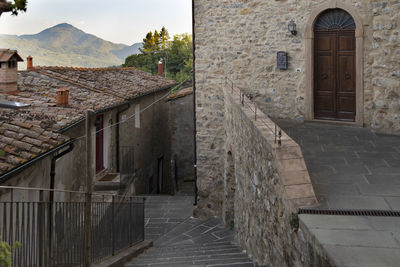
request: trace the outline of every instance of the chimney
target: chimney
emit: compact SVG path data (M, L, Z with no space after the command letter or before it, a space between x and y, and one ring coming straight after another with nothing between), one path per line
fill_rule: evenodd
M64 107L68 106L69 98L69 92L68 88L64 87L57 89L57 94L56 98L57 106L61 106Z
M18 93L18 66L18 62L23 61L21 57L18 54L16 50L0 49L0 93L13 94Z
M163 64L161 60L158 62L158 75L162 77L164 76L163 73Z
M34 69L33 64L33 58L30 56L28 56L27 59L27 70L29 71Z

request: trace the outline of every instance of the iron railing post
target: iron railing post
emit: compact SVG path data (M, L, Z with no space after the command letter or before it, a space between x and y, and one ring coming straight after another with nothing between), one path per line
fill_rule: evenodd
M134 219L132 215L132 197L130 197L130 201L129 208L130 212L129 213L129 222L127 223L131 224L131 222L134 222ZM130 229L130 244L132 247L133 243L133 236L134 226L130 225L129 229Z
M111 230L112 246L112 256L114 256L115 252L115 228L114 221L115 211L114 207L115 205L114 200L115 202L114 196L113 194L112 199L111 206L112 210L111 225Z
M84 267L91 267L91 241L92 207L92 185L94 174L94 170L92 167L94 161L93 150L93 131L92 131L94 124L94 110L87 110L86 113L86 167L87 165L86 174L86 184L85 207L85 240L84 244L85 248L84 253Z

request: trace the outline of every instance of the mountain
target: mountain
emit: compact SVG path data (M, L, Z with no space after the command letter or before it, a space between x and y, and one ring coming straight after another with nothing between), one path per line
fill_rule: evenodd
M136 43L130 46L123 44L118 44L108 41L87 33L67 23L63 23L44 30L39 33L30 35L0 35L0 48L5 48L16 49L23 59L30 55L34 58L34 65L70 66L93 67L103 67L121 65L128 55L140 53L139 48L142 48L142 43ZM25 69L25 63L22 63L20 67Z

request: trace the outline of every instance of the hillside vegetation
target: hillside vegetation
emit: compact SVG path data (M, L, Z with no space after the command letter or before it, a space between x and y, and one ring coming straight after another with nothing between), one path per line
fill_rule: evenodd
M137 43L130 46L123 44L118 44L107 41L85 32L69 24L64 23L44 30L37 34L16 36L18 35L0 35L0 48L5 48L16 49L21 56L25 59L30 54L34 59L34 65L40 65L90 67L104 67L121 65L128 55L140 53L139 48L142 48L142 43ZM23 63L19 66L24 69L26 64Z

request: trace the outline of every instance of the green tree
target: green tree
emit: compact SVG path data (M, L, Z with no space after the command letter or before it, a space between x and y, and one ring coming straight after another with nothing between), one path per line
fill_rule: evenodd
M18 15L18 12L26 12L27 0L16 0L10 1L4 0L0 0L0 17L3 12L12 12L13 15Z
M11 259L12 254L11 252L21 246L21 243L19 242L15 242L13 246L11 248L9 244L1 240L1 235L0 237L0 266L5 267L11 267L12 265L12 257Z
M160 45L162 50L166 49L168 47L168 43L170 38L169 34L165 27L162 27L161 31L160 32Z
M174 35L173 39L168 49L168 60L167 65L168 69L169 77L178 81L184 80L187 76L191 75L192 69L193 56L192 49L192 35L185 33L186 34Z
M153 51L157 51L160 50L160 35L156 29L154 32L153 39L154 37L154 44Z
M166 71L168 78L173 79L180 82L191 76L192 74L193 53L192 52L192 35L186 33L178 35L174 35L172 41L169 40L169 34L166 28L164 26L159 33L157 30L147 33L146 38L143 39L144 43L141 50L141 54L128 56L122 66L129 67L135 67L141 70L156 74L158 71L158 62L161 58L166 64Z
M146 52L151 51L153 50L155 45L153 33L151 32L152 31L148 32L146 36L143 40L143 49L142 47L141 52Z

